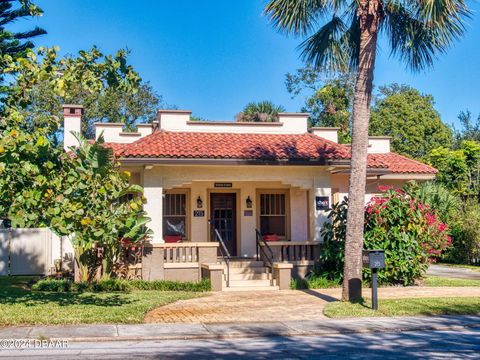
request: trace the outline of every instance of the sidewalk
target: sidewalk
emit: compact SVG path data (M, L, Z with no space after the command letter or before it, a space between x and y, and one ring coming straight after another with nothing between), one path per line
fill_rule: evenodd
M359 333L392 332L432 330L455 330L480 327L480 316L438 316L436 317L402 317L380 318L331 319L258 323L190 324L151 324L129 325L87 325L8 327L0 328L0 339L35 339L66 340L74 342L127 341L152 340L201 339L259 338L277 336L285 337L296 336L348 334Z

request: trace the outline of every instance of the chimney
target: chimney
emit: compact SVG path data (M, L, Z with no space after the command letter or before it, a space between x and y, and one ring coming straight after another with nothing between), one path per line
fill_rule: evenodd
M83 112L83 106L79 105L66 104L63 105L64 125L64 150L68 151L70 147L79 145L78 141L72 133L73 132L77 133L81 133L81 124Z
M390 151L390 141L391 137L387 136L369 136L368 141L368 153L376 154L389 153Z
M333 142L338 143L338 131L341 129L338 127L312 127L311 129L310 127L310 132L314 135L325 139Z

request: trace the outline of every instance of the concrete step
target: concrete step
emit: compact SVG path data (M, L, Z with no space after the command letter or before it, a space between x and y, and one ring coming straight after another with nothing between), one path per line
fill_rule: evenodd
M247 267L243 268L235 267L230 267L230 274L251 274L266 273L270 271L268 268L264 267ZM224 273L226 273L226 265L224 268Z
M222 290L222 291L231 292L253 291L278 291L280 287L276 286L239 286L235 287L231 286L232 287L226 287L225 284Z
M269 279L261 279L255 280L257 279L247 280L232 280L231 278L230 283L230 287L248 287L252 288L259 287L271 286L271 283ZM226 281L224 281L224 287L226 287ZM275 281L274 284L275 286Z
M263 267L265 266L263 261L249 260L231 260L230 263L230 268L236 268Z
M231 281L242 280L261 280L270 279L271 275L271 274L263 272L256 272L236 273L232 273L231 271L230 275L230 279ZM227 276L224 272L224 279L225 281Z

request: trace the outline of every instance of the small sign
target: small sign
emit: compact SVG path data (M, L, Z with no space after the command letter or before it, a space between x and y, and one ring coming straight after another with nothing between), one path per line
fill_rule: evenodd
M194 210L193 212L193 216L196 217L204 217L205 215L205 211L203 210Z
M215 188L232 188L232 183L230 182L231 183L223 182L215 182L214 185Z
M244 210L244 216L253 216L253 210Z
M330 208L330 204L329 203L330 197L328 196L316 196L315 200L316 204L316 210L327 210Z

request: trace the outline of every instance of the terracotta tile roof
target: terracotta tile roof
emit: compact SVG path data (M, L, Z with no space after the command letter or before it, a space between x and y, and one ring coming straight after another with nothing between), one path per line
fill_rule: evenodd
M436 174L438 170L430 166L423 163L392 152L388 153L382 154L369 154L368 163L369 167L388 168L391 172L396 173L406 173L429 174Z
M316 160L320 161L329 160L348 160L350 156L350 147L335 143L309 133L301 134L247 134L225 133L176 132L158 131L129 144L105 143L105 145L111 148L117 157L130 158L173 158L196 159L228 159L251 160ZM382 168L387 169L394 173L411 173L434 174L438 171L434 168L394 153L385 154L369 154L368 163L370 168Z

